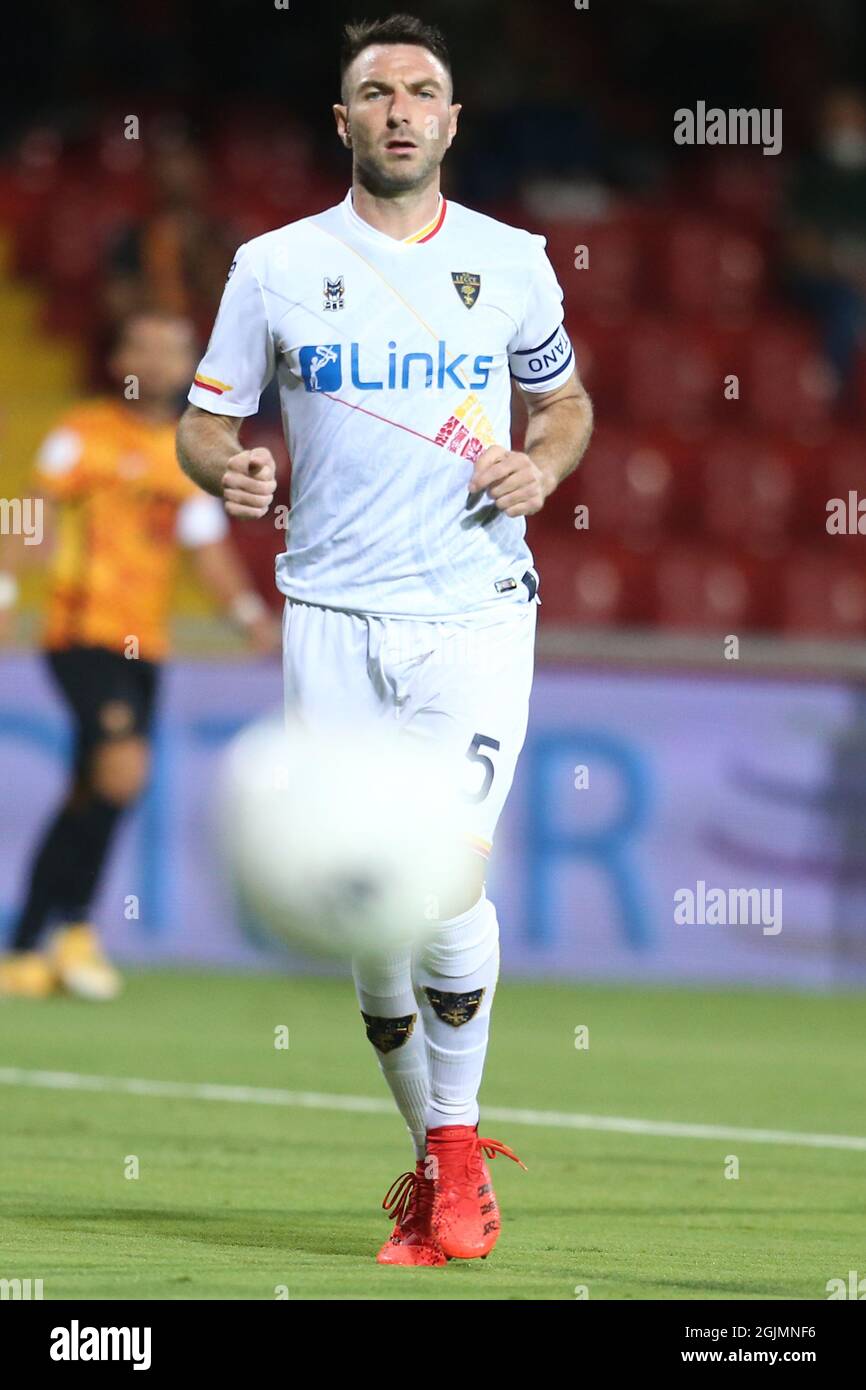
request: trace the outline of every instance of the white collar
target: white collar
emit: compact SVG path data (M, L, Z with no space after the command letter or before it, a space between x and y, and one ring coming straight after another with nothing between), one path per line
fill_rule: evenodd
M406 249L416 244L415 238L428 229L432 230L440 218L444 202L443 194L439 193L436 209L434 216L406 238L396 239L376 228L359 216L355 210L351 186L342 203L344 214L353 228L377 240L386 242L394 248Z

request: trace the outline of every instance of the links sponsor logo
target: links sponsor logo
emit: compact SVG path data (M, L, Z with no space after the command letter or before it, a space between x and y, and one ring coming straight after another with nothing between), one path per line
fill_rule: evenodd
M305 388L309 392L331 392L339 389L342 383L341 356L341 344L300 347L299 360Z
M305 388L308 392L336 392L343 387L345 361L351 386L360 391L403 391L423 389L443 390L452 387L464 390L483 390L487 385L494 358L488 354L477 354L471 362L466 352L451 356L444 340L439 340L436 354L417 352L400 353L394 340L387 343L387 365L384 374L363 362L361 345L357 343L307 345L299 348L299 364ZM381 354L375 353L374 359L381 361Z

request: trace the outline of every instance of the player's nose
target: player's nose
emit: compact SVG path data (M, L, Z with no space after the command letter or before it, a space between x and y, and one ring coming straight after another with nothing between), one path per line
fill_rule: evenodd
M392 100L388 113L388 127L393 130L402 127L408 127L409 121L409 113L407 108L403 104L406 99L400 96L395 96Z

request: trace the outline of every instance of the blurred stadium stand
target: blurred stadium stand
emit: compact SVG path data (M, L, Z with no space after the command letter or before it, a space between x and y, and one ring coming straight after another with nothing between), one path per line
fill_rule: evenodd
M586 21L569 70L557 56L556 33L584 20L560 12L543 42L523 7L504 5L480 70L470 57L492 9L475 2L459 12L440 5L434 16L453 34L459 96L466 102L464 154L457 141L445 188L452 196L543 234L560 281L581 372L597 406L597 433L584 464L529 526L541 573L543 624L714 632L718 629L852 638L866 633L866 606L858 561L846 539L825 533L826 501L860 485L866 460L866 359L857 360L853 393L842 402L823 351L819 322L794 307L783 283L786 178L807 143L813 102L794 101L783 156L724 149L674 152L668 111L640 64L660 62L668 75L677 58L677 26L688 25L690 62L705 55L681 86L721 105L782 102L810 73L816 94L836 78L844 42L862 41L862 25L786 16L778 6L724 7L727 23L755 48L755 72L731 71L712 49L714 2L699 19L677 4L623 5L627 31L600 15ZM259 103L241 91L203 127L182 114L177 73L162 104L153 77L146 96L121 103L115 90L64 120L45 105L10 124L0 169L0 223L4 236L0 306L13 331L3 348L3 451L7 476L21 486L38 435L94 369L122 271L183 277L184 241L159 181L154 141L124 139L125 110L195 157L201 169L182 216L201 219L189 245L209 242L208 228L222 227L221 272L233 244L341 199L349 174L327 129L329 91L310 81L312 27L296 62L301 92L276 101L275 57L267 55ZM272 563L282 535L266 522L235 531L264 594L273 601ZM187 305L205 336L219 289L205 282L189 287ZM285 457L273 400L247 435ZM161 6L157 28L169 48L185 30L171 7ZM195 100L205 85L202 62L189 79ZM589 268L575 269L575 248L588 247ZM575 507L588 507L589 529L575 527ZM144 21L134 8L126 20L130 38ZM228 21L236 10L222 3L214 19ZM723 383L737 377L737 397L727 399ZM333 64L333 42L317 66Z

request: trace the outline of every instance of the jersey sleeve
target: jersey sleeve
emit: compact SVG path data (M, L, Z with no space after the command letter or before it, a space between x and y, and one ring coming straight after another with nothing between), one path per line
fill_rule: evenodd
M88 481L86 462L86 443L84 433L70 421L61 423L46 436L39 447L34 463L35 482L46 496L60 500L75 496L86 488Z
M273 376L275 366L272 334L262 289L253 264L254 258L247 243L237 251L231 267L207 350L199 366L187 399L194 405L217 414L246 417L257 413L261 394Z
M508 347L509 368L513 378L522 391L542 393L555 390L564 384L571 374L574 363L573 349L563 324L563 293L544 248L544 237L533 237L533 247L529 265L529 284L522 320Z
M224 539L229 533L228 521L223 508L217 498L199 493L184 500L177 511L176 534L178 542L184 547L192 549L218 542Z

